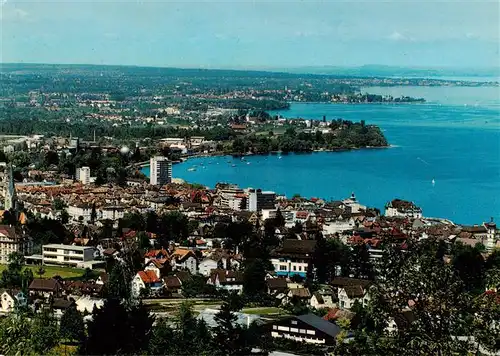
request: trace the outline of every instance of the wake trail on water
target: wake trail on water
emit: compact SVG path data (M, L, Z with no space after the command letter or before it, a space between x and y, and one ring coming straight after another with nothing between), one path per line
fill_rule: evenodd
M427 165L431 165L429 163L419 157L417 157L417 161L418 160L422 162Z

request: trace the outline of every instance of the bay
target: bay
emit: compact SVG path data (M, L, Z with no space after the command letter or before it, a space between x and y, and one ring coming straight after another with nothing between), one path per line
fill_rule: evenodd
M356 121L364 120L369 124L379 125L393 147L385 149L370 149L340 152L322 152L307 154L256 156L245 157L245 161L230 157L214 157L194 158L173 167L174 176L188 181L214 187L217 182L232 182L244 187L261 188L290 196L297 194L308 197L322 197L328 199L342 199L354 192L362 203L382 209L387 201L396 198L411 200L423 208L425 216L448 218L457 223L468 224L479 224L493 217L500 221L500 101L497 87L463 88L417 88L405 87L400 91L390 88L370 88L370 92L387 93L400 93L397 95L432 94L430 102L423 104L333 104L293 103L289 109L272 113L291 118L320 119L325 115L328 120L339 118ZM187 171L196 165L196 171Z

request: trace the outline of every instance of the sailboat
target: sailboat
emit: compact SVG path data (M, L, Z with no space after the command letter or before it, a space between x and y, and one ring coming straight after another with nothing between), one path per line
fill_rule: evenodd
M435 179L431 179L433 180L431 182L434 187L435 184Z

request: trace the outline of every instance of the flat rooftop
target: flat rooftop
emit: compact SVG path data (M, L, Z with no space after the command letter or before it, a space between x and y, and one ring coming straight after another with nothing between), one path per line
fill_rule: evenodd
M88 246L67 245L64 244L47 244L42 246L43 249L48 248L64 249L79 250L94 249L94 247Z

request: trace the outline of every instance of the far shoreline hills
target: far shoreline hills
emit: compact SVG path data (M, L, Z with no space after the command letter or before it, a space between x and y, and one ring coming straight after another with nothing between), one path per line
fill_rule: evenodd
M366 86L468 86L472 87L481 86L500 86L500 82L496 80L486 81L473 81L476 78L484 76L459 72L455 72L450 68L432 69L404 67L380 66L343 67L329 66L302 67L288 68L279 68L265 67L261 69L255 67L249 68L187 67L167 66L163 67L138 65L78 64L25 63L0 63L0 75L23 71L25 75L31 71L39 72L43 70L48 71L67 70L72 69L76 70L113 71L117 72L130 70L153 71L159 74L170 74L191 75L212 73L215 77L222 76L265 77L325 79L340 80L351 79L358 81L376 82L372 84L367 82ZM448 77L466 77L466 80L446 79L440 79L439 76ZM499 78L498 74L494 74L487 71L485 77ZM317 68L323 68L322 72Z

